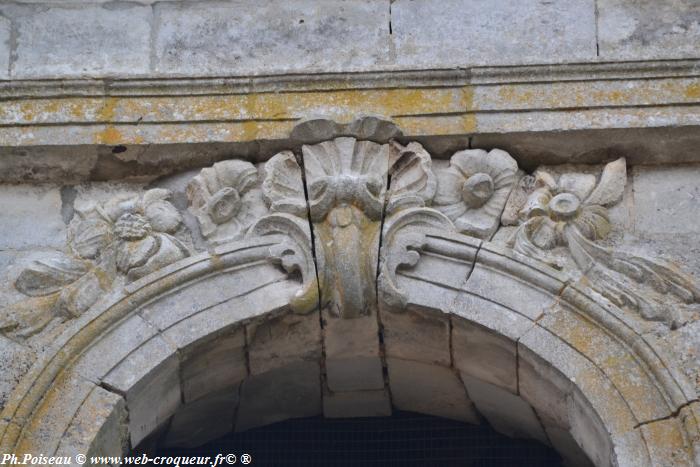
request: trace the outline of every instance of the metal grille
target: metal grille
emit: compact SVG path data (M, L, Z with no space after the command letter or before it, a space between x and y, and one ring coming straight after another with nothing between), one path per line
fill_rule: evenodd
M326 419L319 417L286 421L241 433L233 433L196 449L162 450L159 455L215 455L219 453L251 454L254 466L355 467L434 467L512 467L516 466L529 467L560 466L561 462L555 451L534 441L512 439L498 433L486 424L476 426L436 417L396 411L392 417L344 419Z

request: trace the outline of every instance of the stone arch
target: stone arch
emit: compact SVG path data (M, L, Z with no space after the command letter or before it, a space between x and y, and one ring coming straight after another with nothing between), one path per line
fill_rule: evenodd
M687 387L640 337L630 339L631 328L617 312L604 308L591 293L566 282L554 271L488 243L460 235L430 234L421 259L415 267L398 272L397 283L410 293L404 310L380 307L389 383L396 407L441 415L464 409L464 401L470 400L495 427L515 433L527 432L571 455L574 441L598 465L661 465L669 458L689 464L697 437L695 416L688 406ZM112 454L139 442L176 413L199 399L202 392L230 391L218 400L233 407L241 397L236 422L244 427L296 416L321 414L321 330L317 313L302 315L289 313L289 303L300 283L266 260L273 239L230 244L214 253L183 260L132 284L110 298L109 305L91 310L65 332L47 357L36 364L14 393L13 403L5 408L2 444L4 451L67 455L87 452ZM264 399L286 384L301 385L284 391L310 396L302 401L271 408ZM446 392L442 401L419 391L438 387ZM454 381L466 386L463 400L453 392ZM490 399L495 393L509 410L503 411ZM262 325L266 336L247 340ZM256 391L239 389L241 380Z
M202 426L208 410L223 414L221 426L208 422L201 440L232 429L244 429L288 418L306 416L388 415L392 407L476 422L480 413L501 431L532 436L550 444L576 464L585 455L597 465L689 465L699 462L698 404L692 387L644 332L643 319L675 323L670 315L647 307L642 293L634 310L613 302L634 297L630 279L614 275L626 272L638 283L649 281L666 294L698 301L697 289L681 275L664 265L606 250L594 243L610 225L605 206L618 202L624 188L624 158L606 165L601 174L558 181L556 173L527 180L505 151L462 150L433 170L430 156L419 144L379 143L344 136L302 148L301 160L290 151L279 152L260 169L245 161L222 161L194 176L187 193L208 251L194 254L177 240L180 216L163 188L146 191L139 199L95 210L87 238L119 236L121 250L94 255L93 243L71 245L77 258L43 263L19 275L18 288L30 295L48 287L55 296L54 283L66 282L72 311L87 302L18 384L1 414L0 447L4 452L56 454L121 454L165 426L173 443L178 443L178 427ZM547 256L535 247L543 243L528 226L531 221L559 223L546 240L567 248L583 275L577 278L549 266ZM510 247L489 241L501 225L517 225ZM98 298L94 293L90 274L114 276ZM130 258L139 242L156 244L144 258ZM116 266L108 264L109 253L122 257ZM50 275L68 269L72 277ZM611 290L601 280L617 281Z

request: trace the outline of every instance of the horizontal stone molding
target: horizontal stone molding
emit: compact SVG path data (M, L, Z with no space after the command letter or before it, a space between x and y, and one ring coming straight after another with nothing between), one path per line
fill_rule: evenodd
M161 176L190 161L195 167L197 154L208 154L208 162L233 153L264 161L280 149L307 142L294 131L299 124L324 119L350 124L360 116L392 120L406 138L418 140L437 158L447 158L450 152L466 146L487 148L498 146L510 151L525 166L563 162L599 163L613 150L635 164L697 162L699 92L698 61L681 61L515 67L381 73L296 75L240 78L184 78L139 80L0 81L0 181L33 181L117 179L133 176Z

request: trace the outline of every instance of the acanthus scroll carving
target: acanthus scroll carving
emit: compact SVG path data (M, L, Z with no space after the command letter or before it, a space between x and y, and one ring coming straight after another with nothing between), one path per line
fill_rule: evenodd
M397 271L414 266L419 260L428 230L455 235L462 234L489 241L501 226L514 230L507 244L516 251L560 269L574 264L573 276L583 276L591 286L616 305L634 311L644 319L662 321L673 327L678 321L670 298L687 304L700 301L700 290L687 276L668 264L631 255L603 243L613 227L609 210L622 200L627 177L625 159L619 159L601 167L541 167L529 175L522 174L516 161L505 151L472 149L455 152L449 160L434 160L420 143L376 142L341 137L302 147L296 154L289 150L278 153L261 166L237 159L222 161L204 169L190 180L187 188L188 210L198 222L200 233L209 247L273 234L280 242L270 250L270 259L302 282L290 308L303 314L323 306L335 317L354 318L371 314L379 298L398 311L405 305L405 297L396 280ZM30 264L15 280L15 289L45 305L21 304L0 323L1 331L24 338L41 331L54 318L63 320L79 316L105 294L122 283L132 282L194 253L181 213L170 201L170 191L152 188L138 196L116 198L78 213L71 225L68 248Z
M656 261L601 246L595 242L606 238L612 229L609 208L621 202L627 180L625 159L621 158L606 165L598 176L590 173L578 173L546 168L539 169L531 176L525 177L519 187L521 195L512 197L508 213L519 213L516 222L518 227L508 244L517 251L557 267L561 267L556 257L549 253L557 247L565 247L582 273L601 294L618 306L638 312L645 319L664 322L673 328L677 325L678 316L674 299L687 304L700 301L700 290L689 277L662 261Z

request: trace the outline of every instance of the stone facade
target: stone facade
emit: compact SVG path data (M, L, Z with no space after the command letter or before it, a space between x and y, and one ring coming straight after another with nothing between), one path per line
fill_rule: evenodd
M554 447L570 465L700 466L700 203L700 105L698 9L696 3L567 0L559 2L396 1L302 2L216 2L7 2L0 5L0 314L0 453L121 455L156 438L166 446L195 446L222 435L296 417L386 416L395 408L490 425L509 436L531 438ZM512 15L526 20L510 28ZM483 20L473 11L494 11Z

